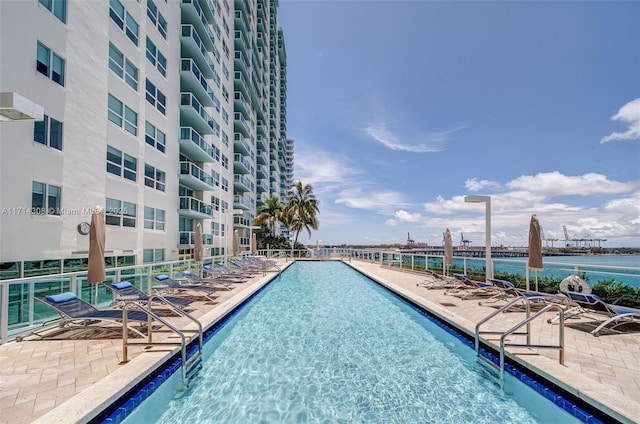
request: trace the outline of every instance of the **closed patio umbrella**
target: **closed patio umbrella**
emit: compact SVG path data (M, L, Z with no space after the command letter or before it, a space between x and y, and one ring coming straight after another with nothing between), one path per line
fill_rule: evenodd
M238 230L234 230L232 243L233 241L233 249L232 254L234 257L238 257L240 255L239 236Z
M202 232L202 228L201 223L197 222L195 227L194 248L194 260L199 266L198 276L202 276L201 273L202 272L201 267L204 258L203 245Z
M96 206L92 213L89 236L88 270L87 275L87 282L96 284L104 282L106 279L104 258L105 244L105 223L104 210L101 206ZM97 305L98 295L96 286L95 299Z
M453 256L453 245L451 233L448 227L445 232L444 241L444 247L443 274L447 275L448 266L452 264Z
M251 254L255 256L257 253L257 237L255 232L253 232L252 235Z
M536 214L532 214L530 222L528 245L528 270L535 270L535 275L536 291L538 291L538 286L537 271L543 269L542 244L539 221ZM527 290L529 290L529 280L527 277Z
M198 222L195 227L194 250L194 258L195 262L200 263L203 261L204 257L203 245L202 228L201 224Z

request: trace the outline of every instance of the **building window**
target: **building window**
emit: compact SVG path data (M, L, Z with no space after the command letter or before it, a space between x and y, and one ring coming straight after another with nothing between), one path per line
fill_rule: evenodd
M225 169L229 169L229 161L226 155L222 154L222 162L221 160L222 165Z
M33 214L50 215L60 215L61 209L61 188L57 186L44 184L39 182L33 181L32 184L32 210Z
M229 138L226 132L224 131L222 131L222 140L224 145L227 146L228 146L229 140Z
M212 222L211 225L211 234L214 236L219 236L220 234L220 224L216 222Z
M211 203L215 212L219 211L220 207L220 200L218 197L212 196L211 197Z
M146 79L146 100L164 115L166 111L166 96L148 79Z
M120 29L124 31L127 37L137 46L139 41L138 34L138 24L132 16L125 9L119 0L110 0L110 17Z
M60 85L64 87L65 60L51 50L39 41L37 44L37 65L36 67L37 71L41 73Z
M62 151L63 124L60 122L46 115L44 115L43 121L34 121L34 141L48 146Z
M162 76L166 76L166 59L164 55L159 51L154 43L147 37L146 40L146 56L149 61L155 66Z
M124 227L135 228L136 224L136 205L133 203L122 201L116 199L106 198L105 223L109 225Z
M163 171L159 170L148 164L145 164L145 185L163 192L165 191L165 174Z
M49 10L54 16L58 18L61 22L66 23L66 0L39 0L39 3Z
M112 122L134 135L137 135L137 113L124 104L110 93L108 99L108 119Z
M226 192L228 192L228 181L227 179L223 177L222 180L222 184L221 189L225 191Z
M223 108L222 113L222 118L224 123L227 124L229 123L229 116L227 112Z
M143 252L143 263L146 263L161 262L165 260L165 250L163 249L144 249Z
M138 69L132 62L125 58L123 54L111 43L109 45L109 68L132 88L137 91L138 85Z
M167 23L165 19L162 14L158 11L157 7L152 0L147 0L147 15L153 24L158 30L162 37L166 39L167 35Z
M106 168L108 172L118 176L135 182L137 179L137 159L127 154L123 154L121 151L110 146L107 146L107 161Z
M165 230L165 210L148 207L145 206L144 211L144 228L149 229L163 231Z
M145 139L146 143L154 147L158 150L163 153L165 152L166 140L166 136L163 132L158 129L153 125L146 120L145 131Z

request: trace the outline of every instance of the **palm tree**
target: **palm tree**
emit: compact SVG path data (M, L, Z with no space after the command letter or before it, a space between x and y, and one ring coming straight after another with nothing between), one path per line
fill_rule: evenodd
M305 228L311 238L311 229L317 230L319 224L317 218L318 209L319 202L316 198L313 192L313 188L310 183L303 185L302 181L298 181L288 190L287 194L289 201L285 212L288 217L289 224L288 228L296 232L294 244L297 243L299 234Z
M258 215L256 217L253 221L254 225L262 225L267 222L271 232L271 235L274 235L275 222L281 220L285 207L285 206L280 200L278 196L274 196L266 200L265 204L260 207L258 211Z

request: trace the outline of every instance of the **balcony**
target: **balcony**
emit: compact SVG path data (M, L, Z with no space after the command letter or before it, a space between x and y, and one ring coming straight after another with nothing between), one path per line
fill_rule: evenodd
M244 137L241 133L234 133L234 151L240 153L244 155L250 155L252 150L249 139Z
M205 76L207 78L213 78L214 74L214 65L209 53L193 25L181 25L181 55L184 57L188 57L194 59L198 67Z
M214 214L214 209L212 205L205 203L198 199L192 197L186 196L179 196L179 215L192 218L198 218L209 219L213 218Z
M248 121L245 118L241 113L237 112L235 113L234 114L234 129L241 132L244 136L249 137L251 133Z
M267 180L265 179L260 179L256 184L256 188L257 192L267 192L269 188L268 185Z
M241 31L235 31L234 36L234 45L236 49L236 51L246 51L250 49L251 45L246 37L245 32Z
M257 135L256 140L256 147L259 149L265 150L267 149L266 138L261 135ZM257 121L260 122L260 121L261 120Z
M214 190L214 181L213 177L195 164L187 161L180 161L180 168L179 179L180 183L195 190L206 191Z
M179 231L179 245L184 247L195 244L195 232L191 231ZM213 245L213 234L202 234L203 245Z
M245 32L249 32L250 25L245 13L244 12L240 10L236 10L234 16L234 20L235 28Z
M193 24L197 29L200 34L207 34L202 39L207 50L211 50L215 43L215 38L210 29L209 28L209 22L204 12L200 6L198 0L182 0L181 5L181 10L182 22Z
M242 112L247 118L251 116L251 109L245 98L241 92L235 92L234 95L234 110Z
M210 107L215 105L217 100L210 85L198 67L194 60L190 59L182 59L181 62L180 76L181 90L194 93L202 105Z
M250 68L248 64L248 59L244 53L245 52L240 51L236 51L234 54L234 62L237 69L241 69L242 70L247 74Z
M246 192L253 191L253 185L250 180L243 175L234 174L234 189L238 192Z
M234 74L234 90L239 93L246 97L250 96L251 91L250 90L249 86L246 81L243 74L240 72L236 71Z
M179 142L180 148L180 152L192 159L192 160L200 162L214 162L215 160L213 147L205 141L200 134L192 128L188 127L180 127L180 137Z
M199 134L213 134L215 126L213 118L208 114L204 108L193 94L188 92L182 92L180 95L180 118L181 124L193 127Z
M248 227L251 225L250 220L242 216L235 216L234 219L234 227Z
M234 173L239 174L253 174L253 167L250 161L245 157L240 154L236 153L234 155Z
M258 150L256 157L256 162L259 164L267 165L269 163L268 158L267 152L263 150Z
M258 120L257 124L257 128L258 134L262 134L265 138L267 135L265 127L265 126L262 120Z
M249 210L251 209L251 203L252 203L250 198L246 196L236 195L234 195L234 209L238 209Z
M267 178L269 174L268 175L268 170L266 166L267 165L260 164L262 165L257 165L256 170L256 175L258 179L265 178Z

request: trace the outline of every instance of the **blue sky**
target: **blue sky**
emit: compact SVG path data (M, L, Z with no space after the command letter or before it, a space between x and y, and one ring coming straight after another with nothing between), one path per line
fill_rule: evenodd
M299 235L302 243L324 245L406 243L408 232L415 241L441 246L444 229L449 228L459 242L461 232L476 245L485 244L484 205L463 202L466 195L489 195L492 199L492 239L494 245L526 246L530 215L536 213L547 237L561 239L553 245L564 245L563 224L572 238L603 238L605 247L640 246L640 2L545 2L313 1L280 0L279 16L287 48L287 134L295 140L295 179L312 184L320 203L320 230Z

